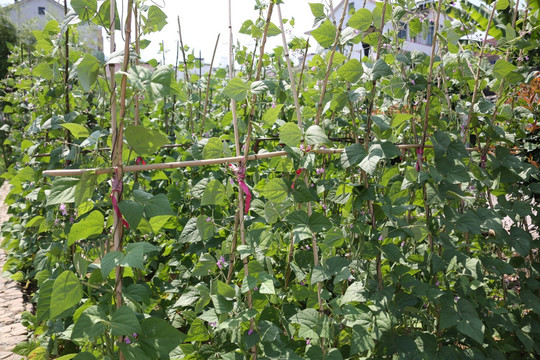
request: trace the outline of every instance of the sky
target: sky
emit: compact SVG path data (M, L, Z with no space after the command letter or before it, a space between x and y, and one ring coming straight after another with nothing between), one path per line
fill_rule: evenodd
M221 34L216 54L215 64L227 65L228 61L229 35L228 22L228 0L147 0L146 4L159 6L168 17L168 23L161 32L147 35L147 39L152 41L151 45L141 53L144 61L154 58L161 63L163 55L160 51L160 42L164 42L166 64L173 64L176 57L178 38L178 28L177 17L180 16L183 43L191 48L188 52L192 51L197 58L200 51L205 63L210 63L217 36ZM295 26L291 29L290 25L286 23L286 30L290 29L292 33L287 33L287 42L294 36L308 37L304 33L310 29L314 19L309 6L308 2L320 2L324 0L286 0L280 5L283 19L295 18ZM250 37L239 33L239 29L245 20L256 20L258 16L258 11L254 10L255 0L232 0L232 17L234 44L238 41L252 50L254 44ZM269 39L265 51L270 51L277 46L282 46L282 39L280 35ZM277 8L273 9L272 22L279 26ZM0 0L0 5L12 4L14 0ZM126 0L117 0L117 4L126 3ZM109 47L107 40L105 46L107 54ZM180 52L178 61L182 62L182 57ZM266 17L266 10L262 16ZM118 49L121 44L116 44Z

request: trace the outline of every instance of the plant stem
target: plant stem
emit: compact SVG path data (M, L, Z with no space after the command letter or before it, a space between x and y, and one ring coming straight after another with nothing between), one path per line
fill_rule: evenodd
M184 68L184 77L186 88L188 95L189 113L189 117L190 129L191 133L194 133L194 126L192 113L191 94L190 79L187 62L185 54L182 36L180 19L180 15L177 18L180 46L183 58Z

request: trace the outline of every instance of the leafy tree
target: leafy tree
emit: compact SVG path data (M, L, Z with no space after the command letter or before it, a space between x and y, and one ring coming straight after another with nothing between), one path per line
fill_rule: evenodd
M7 72L7 69L9 65L8 55L10 50L9 48L9 44L14 44L17 40L17 31L15 27L10 20L5 17L0 15L0 78L4 78Z

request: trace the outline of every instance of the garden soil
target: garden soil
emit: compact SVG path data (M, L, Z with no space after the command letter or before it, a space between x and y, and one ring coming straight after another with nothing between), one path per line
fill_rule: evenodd
M3 275L2 270L7 258L5 251L0 248L0 360L15 360L24 359L20 356L12 353L11 350L18 344L27 340L27 329L20 323L21 315L25 310L31 311L31 304L24 304L23 295L23 291L18 283ZM6 180L0 188L0 225L9 219L7 212L7 207L4 203L4 200L9 191L9 185Z

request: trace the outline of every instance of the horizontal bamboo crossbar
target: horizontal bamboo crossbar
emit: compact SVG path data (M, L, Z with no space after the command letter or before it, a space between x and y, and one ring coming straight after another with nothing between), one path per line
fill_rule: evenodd
M177 162L137 165L127 165L122 167L123 172L133 172L155 170L173 169L178 168L204 166L231 163L239 163L244 160L244 156L238 156L234 157L220 158L214 159L196 160ZM115 168L110 167L107 168L73 169L49 170L42 171L44 175L53 176L81 176L89 171L95 174L107 174L115 172ZM285 151L272 152L248 155L247 161L259 160L290 155ZM341 148L337 149L316 149L309 151L318 154L340 154L346 149ZM418 148L422 145L416 144L395 145L400 149L407 149ZM467 148L468 151L477 151L479 148ZM433 148L433 145L425 145L425 148Z

